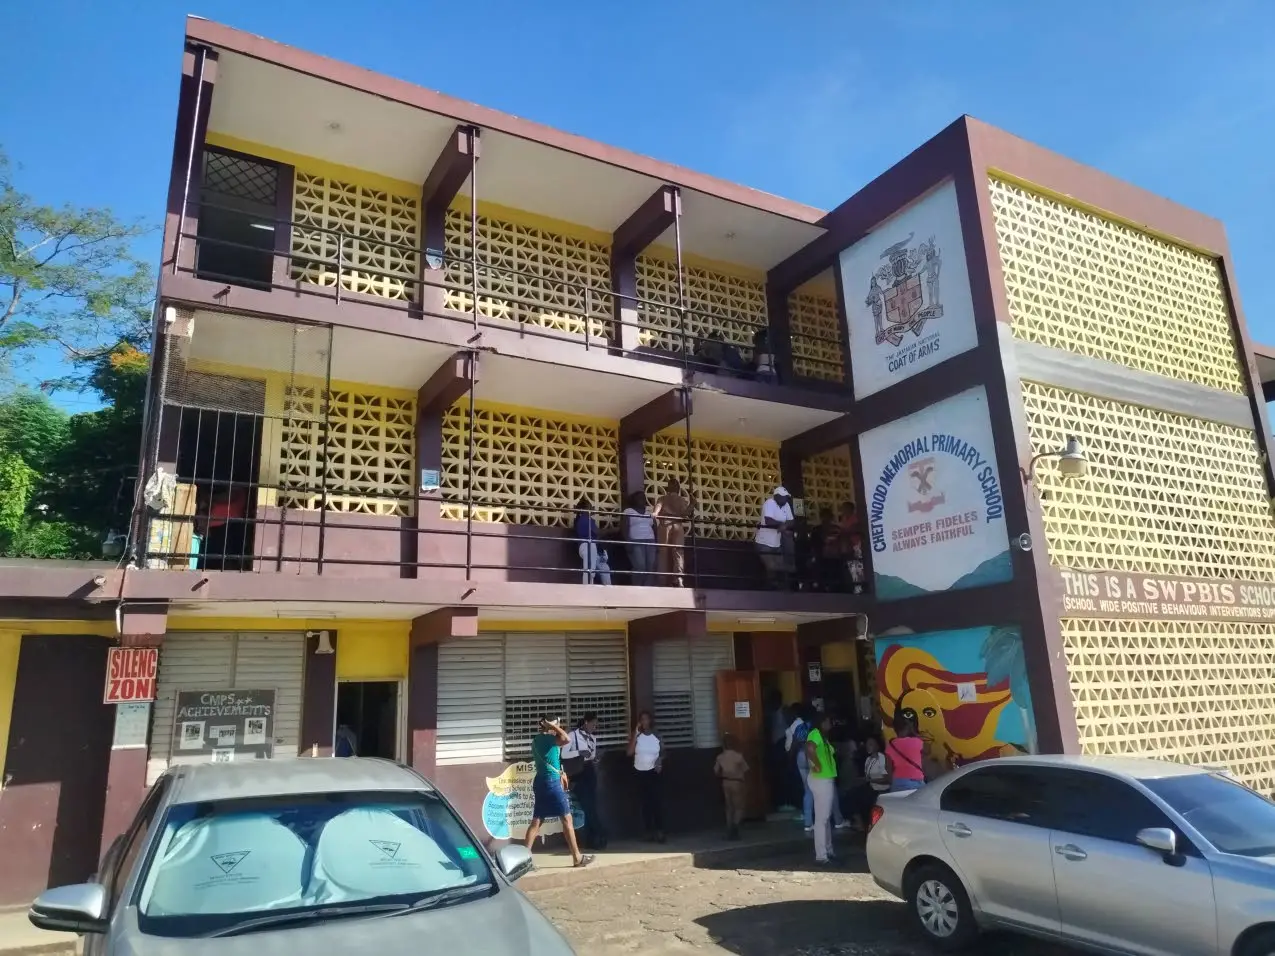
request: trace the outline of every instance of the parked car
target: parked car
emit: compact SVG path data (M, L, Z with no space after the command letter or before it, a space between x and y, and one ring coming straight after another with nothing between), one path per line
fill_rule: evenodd
M532 867L531 855L523 846L509 845L490 856L441 793L410 768L374 758L250 761L175 767L154 784L129 830L110 847L96 882L49 889L33 903L28 917L39 928L85 934L84 956L130 956L151 953L256 954L266 945L298 952L417 954L422 951L521 956L562 956L573 953L568 943L512 883Z
M1275 952L1275 803L1216 770L1148 760L1040 756L1001 758L966 767L910 794L883 795L867 840L868 865L876 883L906 901L919 931L942 951L966 948L982 929L1008 929L1101 952L1174 956L1272 956Z

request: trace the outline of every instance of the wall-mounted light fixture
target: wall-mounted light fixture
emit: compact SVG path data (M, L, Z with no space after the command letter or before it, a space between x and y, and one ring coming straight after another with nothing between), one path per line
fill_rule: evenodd
M1067 436L1065 446L1060 449L1039 453L1031 459L1027 468L1023 470L1023 481L1027 484L1032 483L1036 466L1039 461L1045 458L1057 459L1059 463L1058 468L1060 474L1065 477L1078 477L1086 474L1089 462L1083 446L1075 436Z

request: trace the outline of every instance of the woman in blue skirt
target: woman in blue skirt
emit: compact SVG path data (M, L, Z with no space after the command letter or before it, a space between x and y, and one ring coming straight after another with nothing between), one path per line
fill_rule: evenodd
M555 722L546 717L540 717L539 731L532 741L532 752L535 768L533 783L533 816L524 838L525 846L531 851L544 819L561 818L564 835L575 867L588 866L595 858L580 853L573 823L569 799L566 791L568 778L561 768L561 747L569 741L567 733Z

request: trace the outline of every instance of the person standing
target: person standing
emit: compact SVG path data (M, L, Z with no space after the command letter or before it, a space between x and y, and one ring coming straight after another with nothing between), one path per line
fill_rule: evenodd
M789 492L783 485L775 487L771 497L767 498L762 507L761 521L755 536L755 546L764 568L768 585L773 589L786 589L795 570L795 544L793 534L794 519Z
M582 564L584 584L599 583L605 585L611 585L609 565L603 552L598 545L600 535L598 525L591 512L592 506L588 498L582 496L577 503L573 527L573 534L578 543L578 551Z
M645 494L639 491L630 495L628 507L622 513L627 551L630 565L633 585L654 585L653 574L656 568L655 527Z
M871 734L865 741L864 782L857 784L849 797L851 816L857 816L865 829L869 823L871 810L876 805L879 795L891 790L891 780L886 758L881 749L879 739Z
M539 732L532 738L532 754L535 767L533 782L533 804L532 819L524 837L526 849L531 850L544 820L556 817L561 819L564 836L575 867L584 867L593 862L594 857L581 854L574 829L569 799L566 791L568 780L561 767L561 747L568 742L568 736L556 722L542 716L539 721Z
M832 746L828 739L831 727L831 717L824 713L819 719L818 725L810 730L805 745L806 756L809 766L809 787L814 801L814 825L813 829L816 864L827 864L835 859L832 844L832 832L833 810L836 800L836 786L837 766Z
M590 850L604 850L608 842L606 830L598 805L597 743L596 739L597 715L591 712L584 715L568 736L568 741L562 748L561 754L564 768L585 818L583 827Z
M728 733L723 736L723 749L716 759L714 769L715 774L721 782L723 790L728 839L735 840L739 838L739 828L744 818L746 799L746 776L750 769L746 760L736 747L736 741L732 734Z
M894 723L895 735L887 744L885 754L891 781L891 790L895 792L920 789L925 784L924 757L924 743L918 732L915 720L900 712L896 714Z
M642 711L630 737L627 752L633 760L645 838L660 843L665 842L661 801L662 743L654 729L654 721L650 711Z
M683 495L679 479L674 478L669 481L666 493L658 498L652 514L656 522L657 541L659 545L658 565L662 584L672 583L675 587L683 587L685 574L685 546L687 523L692 515L692 502Z

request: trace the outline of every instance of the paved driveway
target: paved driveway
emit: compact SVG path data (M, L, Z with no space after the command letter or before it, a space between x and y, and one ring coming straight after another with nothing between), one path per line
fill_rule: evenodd
M769 863L755 862L737 869L697 869L686 867L661 873L608 874L604 867L592 872L590 881L538 890L532 881L525 886L528 895L566 934L580 953L592 956L666 956L695 953L749 956L920 956L932 953L910 933L904 907L875 886L863 868L861 856L856 864L835 872L819 870L790 858ZM1076 956L1074 951L1003 936L978 947L981 956Z

